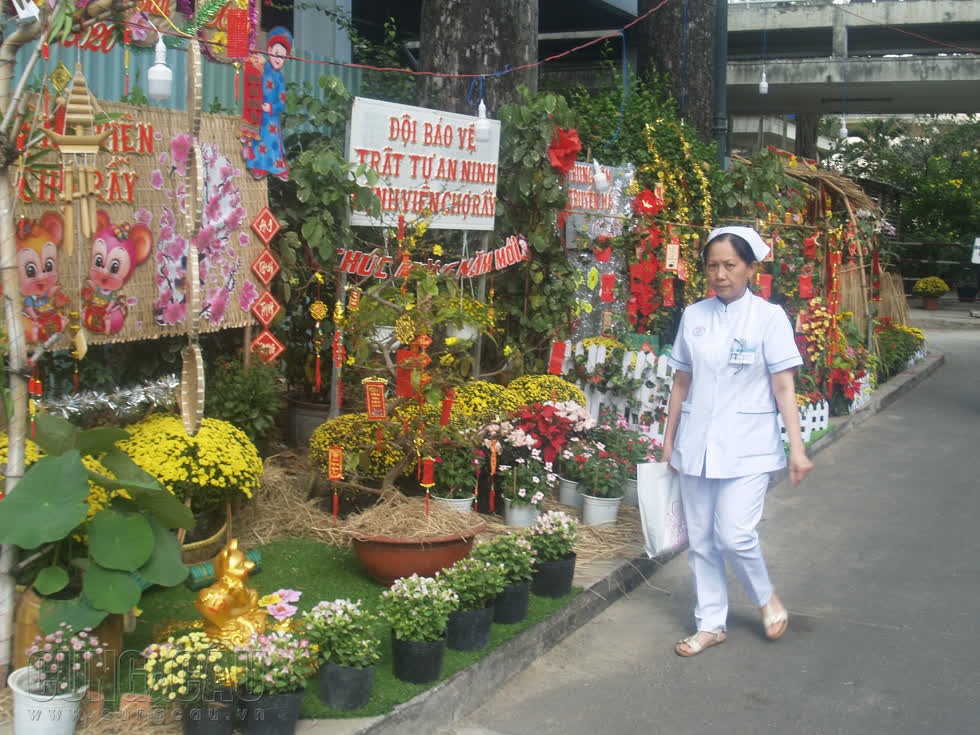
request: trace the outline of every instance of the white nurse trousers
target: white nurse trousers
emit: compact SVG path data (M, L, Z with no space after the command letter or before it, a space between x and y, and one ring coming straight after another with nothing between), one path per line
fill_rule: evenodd
M725 562L729 564L754 604L762 608L772 596L772 587L763 558L756 528L761 518L769 479L768 473L733 478L715 479L680 474L681 496L687 523L689 543L688 559L693 575L697 600L695 615L698 630L713 631L726 629L728 602Z

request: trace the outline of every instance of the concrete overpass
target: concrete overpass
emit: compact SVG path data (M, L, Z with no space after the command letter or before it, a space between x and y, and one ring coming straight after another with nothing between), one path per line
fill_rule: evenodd
M963 49L980 50L980 3L975 0L885 0L877 3L855 2L845 4L729 3L728 111L730 115L790 114L805 115L850 114L957 113L980 112L980 53L971 53ZM758 89L765 68L770 92L762 96ZM926 36L949 45L938 45L921 38Z

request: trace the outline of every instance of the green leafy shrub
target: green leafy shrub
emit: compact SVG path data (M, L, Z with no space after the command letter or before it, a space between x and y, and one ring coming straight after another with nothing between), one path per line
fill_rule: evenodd
M264 437L272 427L280 405L281 397L277 368L258 359L252 362L246 374L242 360L231 359L220 362L208 380L205 395L205 416L226 421L243 431L250 440L254 442Z

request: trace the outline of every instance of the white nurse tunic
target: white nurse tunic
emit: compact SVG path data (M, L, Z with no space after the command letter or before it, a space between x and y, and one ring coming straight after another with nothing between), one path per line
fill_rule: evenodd
M802 361L789 320L781 307L770 303L746 290L742 297L727 305L715 297L685 308L668 363L673 369L692 373L691 386L683 405L670 466L684 474L712 478L731 478L770 472L786 466L786 458L778 426L778 413L771 385L771 374L799 366Z

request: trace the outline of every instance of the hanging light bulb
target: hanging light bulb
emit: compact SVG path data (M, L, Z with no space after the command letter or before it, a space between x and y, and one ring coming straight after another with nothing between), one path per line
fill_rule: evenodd
M148 85L148 96L153 99L162 100L169 99L172 93L173 73L166 63L166 47L164 43L162 34L158 34L158 38L155 48L155 62L150 68L147 75Z
M842 116L839 130L838 135L841 140L845 140L849 134L846 123L846 117Z
M475 124L475 137L477 141L484 142L489 142L491 135L491 130L489 121L487 117L485 103L481 97L478 108L478 118Z
M609 179L602 171L600 165L596 159L593 159L593 182L594 188L597 193L603 193L609 190L611 186Z
M760 83L759 81L758 90L760 95L767 95L769 87L765 70L763 68L762 75Z

